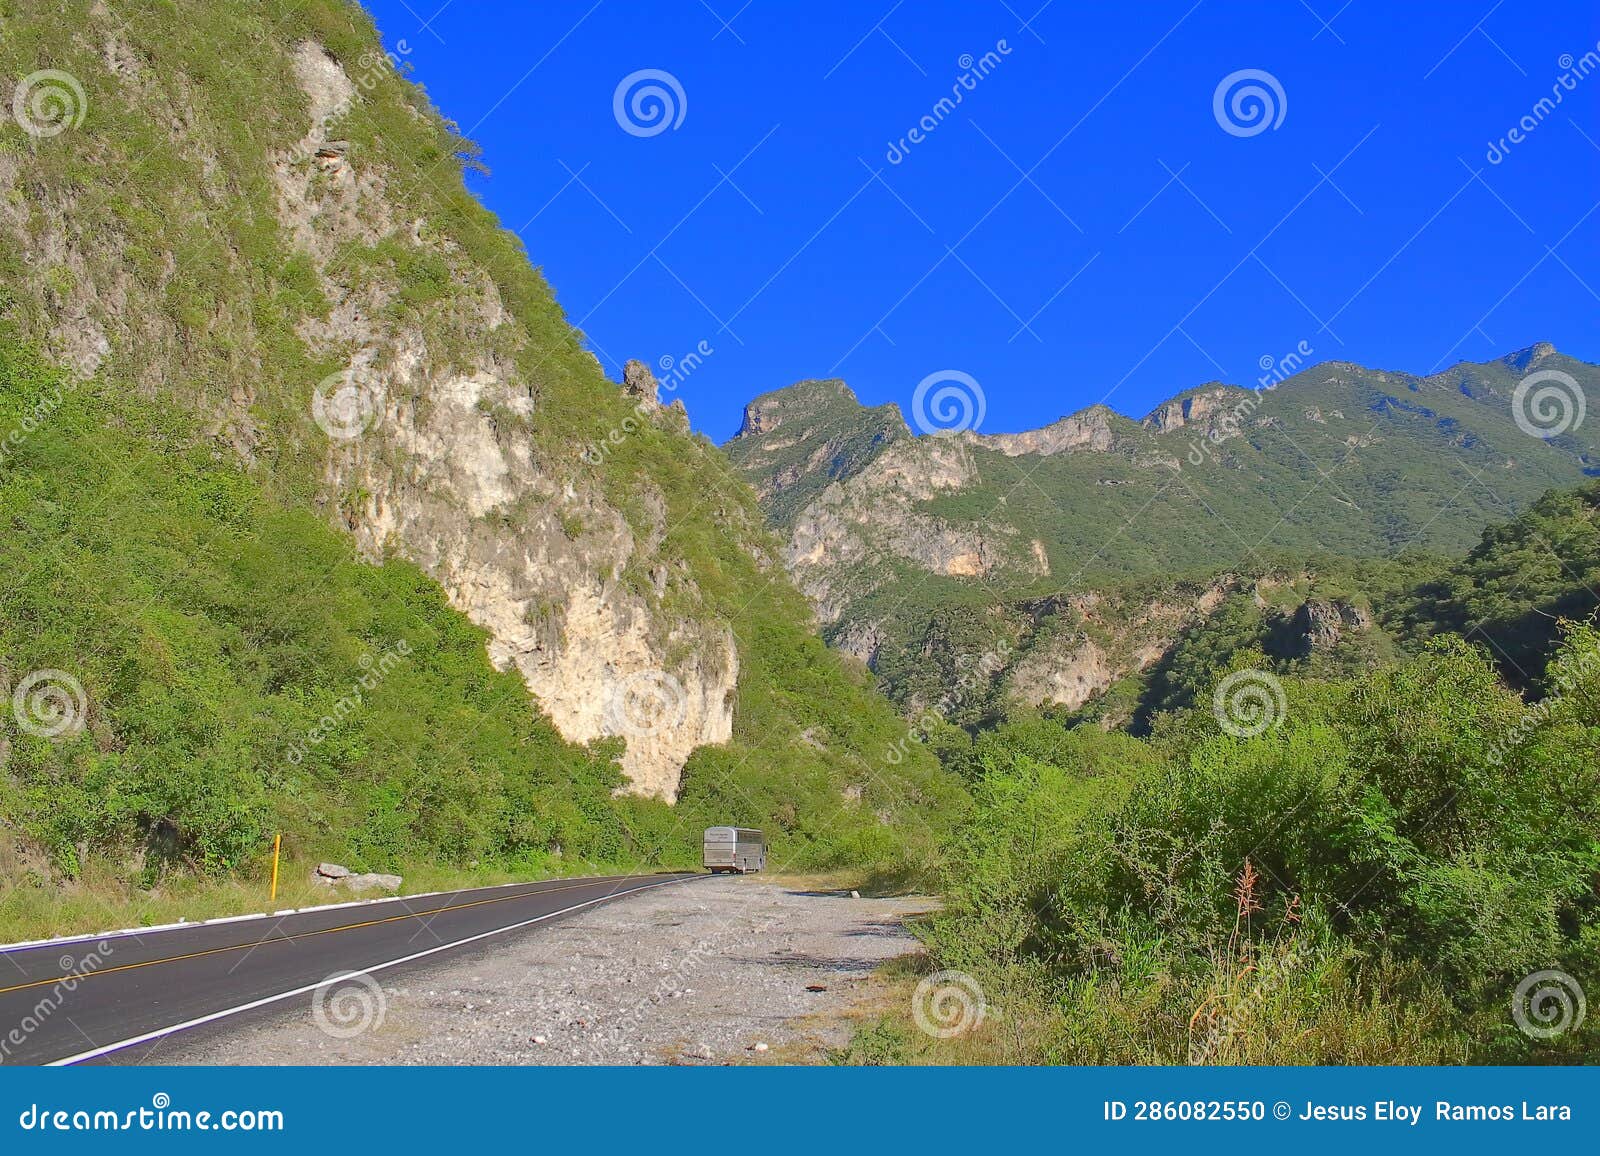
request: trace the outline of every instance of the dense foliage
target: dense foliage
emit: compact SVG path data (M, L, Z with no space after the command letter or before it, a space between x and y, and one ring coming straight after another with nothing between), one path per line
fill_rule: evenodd
M1552 487L1571 487L1600 472L1592 422L1546 440L1530 436L1512 419L1518 382L1533 371L1560 371L1593 398L1600 389L1600 369L1542 344L1491 362L1457 365L1426 378L1329 361L1310 365L1261 391L1211 385L1165 405L1143 424L1096 406L1079 414L1081 442L1052 453L1017 453L979 437L910 439L901 420L859 405L840 383L803 383L765 396L756 403L775 420L730 440L725 450L756 487L768 516L786 533L804 521L805 579L828 584L829 637L855 646L870 635L881 689L902 708L927 703L959 655L982 653L1006 638L1019 660L1048 636L1049 603L1064 593L1114 594L1152 578L1171 590L1182 582L1327 562L1340 574L1379 580L1383 562L1409 550L1455 555L1473 545L1486 525L1523 512ZM1564 578L1540 543L1561 541L1537 527L1537 536L1485 545L1484 566L1504 551L1503 585L1437 590L1438 608L1419 613L1414 634L1432 620L1457 633L1500 611L1484 602L1514 588L1528 561L1553 585ZM840 566L811 557L812 518L825 520L842 509L853 515L841 528L867 548L844 550ZM982 579L944 570L940 557L913 558L917 544L932 537L982 558ZM1142 714L1187 704L1194 689L1180 680L1170 687L1128 688ZM1550 624L1490 622L1504 633L1548 644ZM1292 659L1265 634L1252 642L1275 658ZM1523 683L1510 664L1533 657L1525 648L1511 650L1506 672ZM1349 591L1383 607L1366 583Z
M1286 707L1276 724L1249 738L1229 733L1209 705L1166 715L1150 740L1036 719L1015 721L978 737L966 757L977 807L951 845L946 908L925 929L939 965L968 971L1001 1009L1005 1024L945 1045L885 1024L862 1038L851 1059L913 1058L1075 1062L1561 1062L1600 1055L1600 1033L1593 1021L1546 1042L1518 1033L1510 1016L1512 992L1527 974L1557 968L1592 988L1600 976L1600 637L1594 625L1567 624L1549 674L1551 696L1532 708L1501 683L1485 652L1453 637L1436 638L1420 655L1349 678L1286 678Z
M12 117L0 118L0 189L9 208L0 259L0 502L7 530L0 558L0 670L7 695L37 670L59 670L84 688L85 729L41 740L1 709L0 888L22 875L55 884L94 869L124 884L260 869L272 833L282 829L292 854L374 868L424 864L537 871L689 863L697 827L733 821L769 828L778 865L804 868L920 862L961 808L961 789L920 746L891 768L878 758L906 729L864 676L813 637L806 603L769 563L773 550L752 494L713 447L669 418L647 422L603 371L521 245L462 183L475 151L405 75L404 49L387 56L366 12L345 0L220 5L193 0L108 10L87 0L51 4L7 3L0 71L11 77L60 68L84 86L87 114L69 132L34 138ZM490 665L483 634L450 608L437 584L401 559L368 566L335 528L366 502L356 485L331 493L328 439L312 420L312 389L349 358L306 336L327 329L341 301L426 344L431 374L475 374L489 358L527 391L528 412L493 414L502 437L527 451L544 477L602 494L639 546L616 580L649 602L666 631L675 620L728 624L740 653L732 741L690 757L677 808L613 796L621 738L579 747L563 741L515 676ZM362 211L398 226L348 231L331 254L315 253L337 231L312 220L310 244L285 222L281 159L295 154L313 114L290 61L305 40L325 47L358 90L331 126L363 181ZM369 439L365 452L405 456L401 446ZM492 291L497 325L473 325ZM684 576L658 593L651 570ZM86 384L57 367L88 364ZM487 514L514 524L522 509Z
M417 861L541 870L600 864L630 867L694 863L695 832L732 814L770 825L784 863L804 867L900 861L953 807L958 793L915 760L899 777L862 784L864 803L848 806L817 749L788 750L795 727L808 728L818 749L880 750L904 732L860 678L790 619L757 610L739 623L756 657L745 671L738 730L751 738L695 756L680 807L618 797L620 738L580 747L562 741L516 676L489 665L483 633L450 608L435 582L400 560L369 566L314 512L275 500L229 455L196 443L189 421L90 384L74 387L23 347L0 342L0 426L19 430L1 467L0 672L8 689L36 671L56 671L40 688L71 688L65 699L5 711L6 773L0 780L0 814L71 877L94 855L129 857L146 884L174 866L215 873L260 865L273 832L286 832L291 851L376 868ZM61 708L77 715L68 731L41 737L23 723L48 724ZM909 809L909 831L880 824L873 807Z

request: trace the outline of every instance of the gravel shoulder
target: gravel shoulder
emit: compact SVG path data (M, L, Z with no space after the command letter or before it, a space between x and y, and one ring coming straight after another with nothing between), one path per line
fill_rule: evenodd
M819 1061L850 1037L852 1009L867 999L872 973L882 962L920 950L903 921L937 902L924 897L862 898L753 878L718 877L641 893L449 956L438 963L346 982L268 1014L169 1039L146 1064L698 1064Z

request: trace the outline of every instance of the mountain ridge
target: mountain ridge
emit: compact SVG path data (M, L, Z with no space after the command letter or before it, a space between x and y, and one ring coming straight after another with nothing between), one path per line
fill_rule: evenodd
M1240 567L1264 574L1312 554L1358 559L1390 557L1408 549L1452 553L1471 548L1486 526L1515 516L1544 494L1600 474L1600 449L1581 419L1583 398L1600 395L1600 368L1563 355L1544 341L1483 363L1464 362L1425 377L1369 369L1344 361L1315 362L1262 389L1204 383L1164 401L1139 421L1095 404L1033 431L992 434L970 430L914 435L896 406L863 407L843 382L762 394L746 429L722 448L755 488L770 523L788 539L782 556L831 643L867 661L903 706L937 696L937 681L915 669L936 651L973 658L1004 642L1010 656L1006 678L1049 677L1049 663L1025 653L1038 631L1034 607L1056 595L1113 590L1143 579L1212 581ZM1168 631L1118 658L1088 652L1058 655L1068 685L1080 669L1098 694L1135 666L1151 664L1175 636ZM1133 605L1130 614L1176 624L1157 594ZM1542 412L1535 387L1565 390L1566 413Z
M1435 373L1417 375L1407 371L1375 369L1346 359L1331 359L1306 365L1292 376L1270 385L1244 386L1215 379L1186 388L1153 405L1142 417L1122 412L1104 400L1090 403L1042 424L1015 430L994 431L986 434L971 430L975 436L993 438L1015 438L1042 433L1057 425L1104 411L1107 415L1149 428L1155 425L1163 411L1204 394L1227 392L1245 396L1274 392L1303 373L1329 368L1375 373L1422 382L1441 381L1464 368L1477 368L1498 363L1519 369L1533 368L1553 356L1563 356L1551 342L1539 341L1486 362L1459 361ZM837 387L838 396L868 411L891 411L908 436L947 436L941 433L914 434L899 403L892 400L871 406L864 404L843 378L812 379L808 378L760 393L744 406L740 428L721 445L725 448L736 439L766 432L758 413L797 391L820 386Z
M694 822L763 825L788 842L796 862L888 860L944 819L940 800L960 788L921 750L890 770L860 755L903 730L867 679L810 633L806 603L774 567L775 548L751 491L674 406L644 405L645 374L610 382L523 246L464 185L476 150L409 77L403 44L389 52L365 10L344 0L218 5L191 0L112 11L102 0L14 0L0 42L0 251L0 510L8 519L0 682L51 673L86 717L71 735L41 737L0 713L0 864L14 838L59 872L104 860L109 878L152 877L179 863L215 872L259 861L262 834L282 830L287 851L382 868L405 856L457 865L692 861ZM58 559L93 576L68 596L29 559ZM417 657L377 686L367 670L403 638ZM94 803L106 783L130 801L110 815Z

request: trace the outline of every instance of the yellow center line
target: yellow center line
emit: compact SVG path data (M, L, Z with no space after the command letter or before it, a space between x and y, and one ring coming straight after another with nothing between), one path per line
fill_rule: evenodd
M252 942L212 948L189 953L48 978L0 988L0 995L37 987L91 978L123 971L194 959L226 952L252 949L266 944L290 942L315 936L358 929L409 919L427 918L448 912L597 885L591 881L504 896L500 896L453 905L283 936L268 937Z

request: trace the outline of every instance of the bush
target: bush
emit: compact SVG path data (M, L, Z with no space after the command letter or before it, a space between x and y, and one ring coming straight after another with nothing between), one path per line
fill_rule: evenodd
M953 843L950 902L925 932L940 964L975 972L995 999L1018 1002L1045 1025L1016 1058L1093 1062L1448 1062L1594 1056L1599 1038L1592 1023L1550 1045L1536 1044L1510 1027L1509 999L1521 977L1546 967L1600 979L1600 849L1593 816L1600 811L1600 638L1591 627L1569 627L1551 672L1559 701L1530 709L1498 682L1486 655L1456 639L1439 639L1409 662L1338 683L1288 680L1283 723L1252 739L1224 734L1209 710L1186 712L1148 743L1080 730L1060 732L1048 764L1029 752L989 759L974 792L977 810ZM1103 751L1125 741L1128 787L1106 777Z

